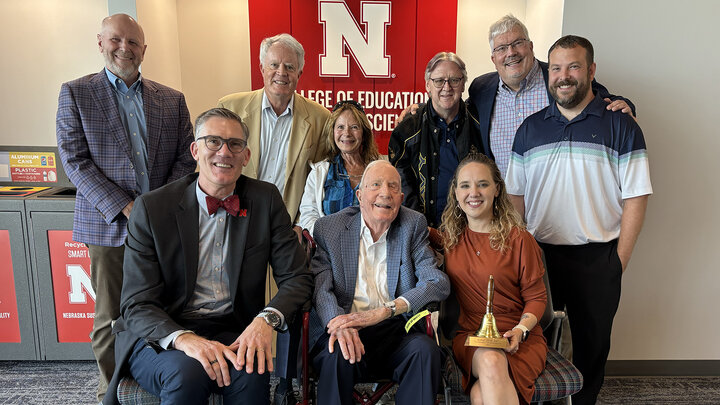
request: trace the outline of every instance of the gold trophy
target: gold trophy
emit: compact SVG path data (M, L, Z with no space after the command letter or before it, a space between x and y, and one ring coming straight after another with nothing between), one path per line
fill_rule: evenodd
M476 333L467 337L465 344L465 346L500 348L506 348L509 344L508 339L503 337L498 331L493 313L494 283L493 275L490 275L488 284L486 312L481 326Z

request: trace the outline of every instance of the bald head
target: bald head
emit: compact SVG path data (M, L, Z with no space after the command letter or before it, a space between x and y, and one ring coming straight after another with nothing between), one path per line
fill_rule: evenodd
M140 25L130 16L126 14L116 14L103 19L100 32L97 36L99 49L104 57L107 69L120 78L129 86L137 80L139 73L139 67L143 60L146 48L144 34Z
M100 34L103 34L106 30L111 29L122 26L136 30L144 46L144 32L139 24L134 18L129 15L123 13L119 13L104 18L102 21Z

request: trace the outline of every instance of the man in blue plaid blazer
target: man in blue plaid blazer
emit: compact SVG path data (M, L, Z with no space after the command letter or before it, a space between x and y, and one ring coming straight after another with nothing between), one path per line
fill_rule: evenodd
M349 207L335 214L320 218L313 231L318 248L310 266L315 276L315 289L310 324L310 341L314 367L319 371L318 404L352 404L352 389L356 378L390 378L400 384L395 399L398 404L434 404L441 378L441 353L434 340L417 324L406 333L404 327L412 312L418 312L430 302L445 300L451 288L447 276L437 268L434 256L429 246L427 223L424 216L401 205L403 197L399 173L388 161L379 160L368 164L357 191L359 207Z
M119 304L122 281L123 244L126 238L126 225L134 200L139 194L152 190L194 171L195 163L189 151L192 140L192 126L184 97L180 92L141 77L139 69L146 48L142 29L132 16L117 14L103 19L98 41L99 49L105 58L106 66L102 71L62 84L60 93L56 124L56 132L60 156L66 172L77 189L73 228L73 240L88 244L91 260L91 280L96 297L92 344L100 372L98 400L102 400L114 368L114 339L111 333L111 321L119 316Z

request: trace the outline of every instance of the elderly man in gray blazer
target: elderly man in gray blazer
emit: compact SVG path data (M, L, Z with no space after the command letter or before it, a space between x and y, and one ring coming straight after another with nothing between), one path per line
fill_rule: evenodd
M314 234L318 249L311 263L315 277L314 305L311 314L310 336L314 366L319 372L318 403L352 404L352 388L356 378L389 378L399 383L396 399L397 404L434 404L440 383L441 353L434 341L416 324L406 334L405 325L411 313L420 311L428 303L445 299L450 291L449 279L438 267L428 243L427 223L423 215L401 206L403 196L400 177L396 169L386 161L374 161L366 168L357 192L359 205L322 218L316 222Z

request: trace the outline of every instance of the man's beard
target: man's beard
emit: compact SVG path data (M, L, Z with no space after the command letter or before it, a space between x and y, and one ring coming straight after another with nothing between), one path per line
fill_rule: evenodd
M125 81L130 81L136 79L138 74L139 64L136 65L134 59L129 66L124 67L117 64L113 53L103 53L106 62L106 66L108 66L110 71L117 76Z
M588 80L581 84L577 81L573 79L569 79L557 82L557 83L550 87L550 92L552 96L556 101L559 106L567 109L571 109L575 107L583 101L587 94L589 86L589 77ZM576 86L575 92L572 94L561 99L558 94L558 88L565 85Z

